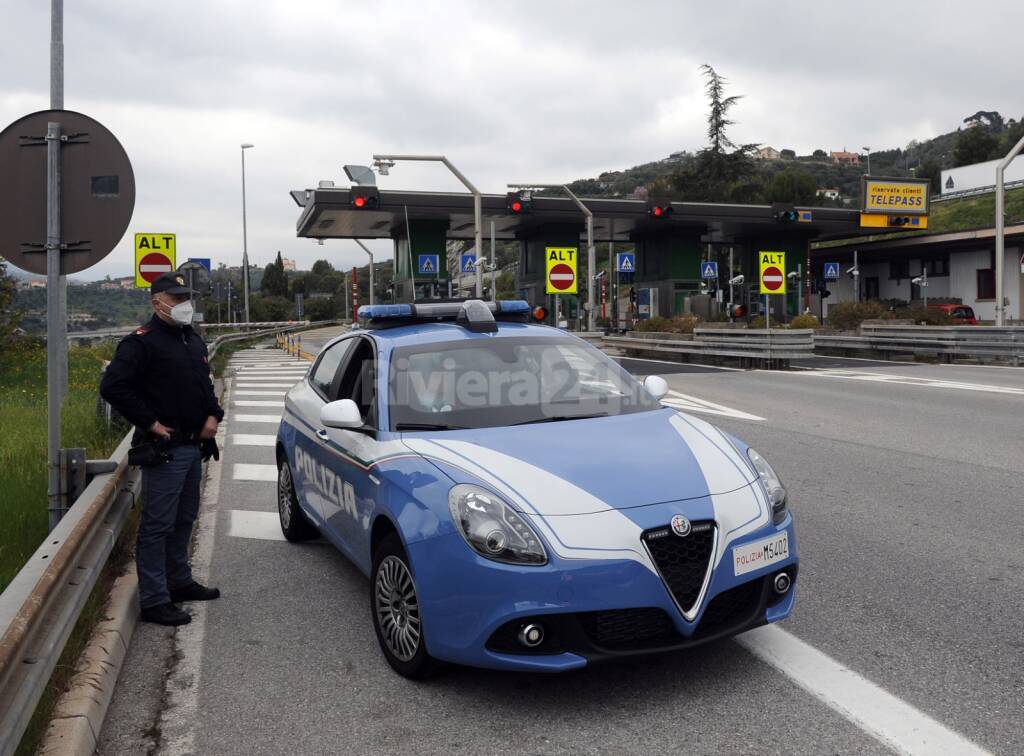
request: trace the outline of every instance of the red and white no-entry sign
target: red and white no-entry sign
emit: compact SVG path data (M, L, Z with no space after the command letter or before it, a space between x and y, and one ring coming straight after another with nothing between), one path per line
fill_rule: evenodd
M563 263L553 265L548 276L552 287L561 291L565 291L573 288L576 280L576 274L570 266Z
M170 258L160 252L152 252L143 256L139 262L139 276L147 282L151 284L160 276L174 269Z
M764 288L773 291L778 290L782 285L784 278L782 271L776 267L769 267L764 270L762 277Z

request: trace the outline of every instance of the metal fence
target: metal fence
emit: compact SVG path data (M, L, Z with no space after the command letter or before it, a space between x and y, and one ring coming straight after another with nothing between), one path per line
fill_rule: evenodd
M1024 326L953 326L861 325L859 335L830 335L816 334L814 339L815 349L848 353L909 354L938 357L950 361L962 359L1006 361L1018 367L1024 359Z
M0 596L0 756L14 753L86 602L96 584L130 511L140 494L140 469L128 467L127 457L131 436L130 432L124 437L111 457L114 471L96 475L66 514ZM261 336L269 336L306 326L302 324L276 324L273 328L217 337L210 345L210 358L225 343Z

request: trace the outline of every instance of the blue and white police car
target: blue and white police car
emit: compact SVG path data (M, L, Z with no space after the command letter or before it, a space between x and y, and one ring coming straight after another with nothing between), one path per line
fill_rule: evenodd
M370 615L385 658L402 676L425 677L442 661L505 670L566 671L608 658L686 648L784 618L793 610L798 561L785 487L766 460L752 448L704 421L659 404L668 386L655 375L641 383L588 342L558 329L534 324L527 302L468 302L361 306L359 316L364 326L327 344L303 380L288 392L277 441L279 515L284 537L295 542L322 534L370 577Z

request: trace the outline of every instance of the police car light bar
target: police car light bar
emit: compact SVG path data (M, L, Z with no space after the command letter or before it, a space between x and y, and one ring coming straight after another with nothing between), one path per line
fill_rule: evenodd
M454 321L474 332L492 332L496 329L495 316L504 319L516 319L525 320L530 312L529 304L522 300L507 300L495 302L484 302L480 300L467 300L463 302L438 302L362 305L357 312L360 321L368 321L376 328L434 321Z

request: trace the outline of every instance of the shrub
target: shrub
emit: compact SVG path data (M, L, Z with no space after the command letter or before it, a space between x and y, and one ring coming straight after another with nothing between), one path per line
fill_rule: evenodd
M941 310L930 308L919 307L907 307L901 308L895 311L895 317L912 319L915 324L923 322L928 325L953 325L953 319L945 312Z
M828 320L831 327L840 330L856 330L864 320L873 319L887 319L892 317L892 313L883 305L875 300L865 302L842 302L828 307Z
M796 316L791 320L790 325L791 328L800 329L816 329L820 325L817 317L811 314L801 314Z
M635 330L647 332L654 332L688 334L693 334L694 328L704 321L698 316L690 314L668 318L656 316L638 322Z
M765 316L761 315L752 318L749 322L747 327L749 328L762 329L766 327L766 321ZM777 320L772 318L770 327L778 327L782 324Z

